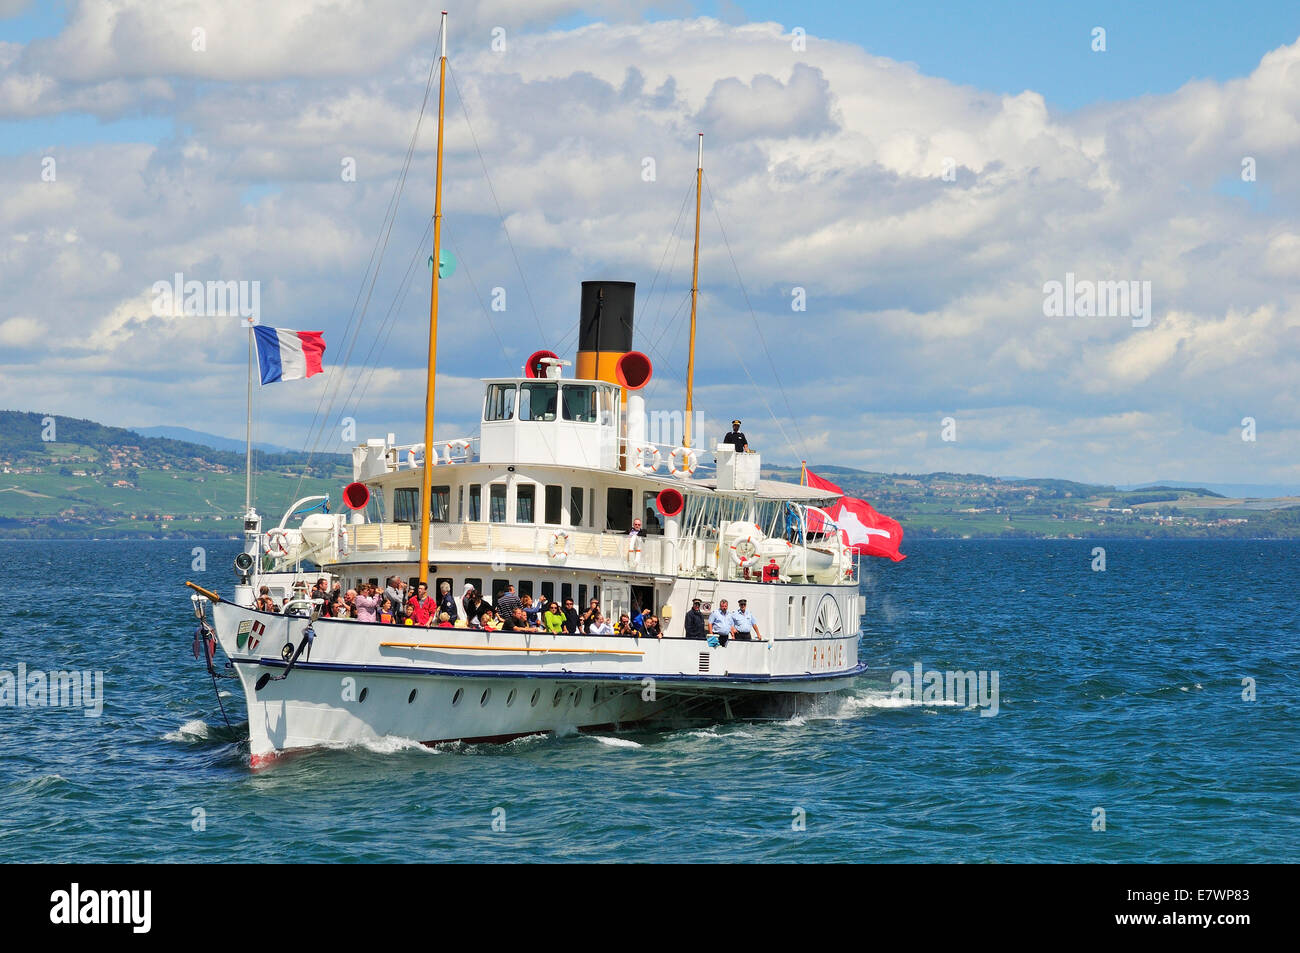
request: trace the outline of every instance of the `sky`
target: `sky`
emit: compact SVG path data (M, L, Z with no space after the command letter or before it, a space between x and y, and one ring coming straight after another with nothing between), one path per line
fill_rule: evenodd
M582 279L637 281L637 344L656 364L645 398L651 411L680 410L684 397L696 133L706 134L696 401L711 433L736 416L767 462L817 462L893 472L955 471L1127 484L1159 480L1300 485L1300 295L1300 179L1300 5L955 3L600 2L486 0L450 9L443 237L458 266L441 284L437 438L474 434L484 376L511 375L540 347L572 359ZM325 332L325 374L257 389L257 440L334 451L373 435L420 440L427 336L435 125L423 102L437 48L438 9L422 1L0 1L0 408L72 415L121 426L180 426L235 437L244 431L247 336L236 315L190 314L159 301L157 282L245 282L258 290L262 324Z

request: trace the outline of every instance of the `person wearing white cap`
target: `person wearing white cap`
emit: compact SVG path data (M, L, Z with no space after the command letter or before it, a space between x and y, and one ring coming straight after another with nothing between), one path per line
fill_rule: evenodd
M736 453L747 452L748 448L748 441L744 433L740 431L741 420L735 418L732 422L732 431L727 433L724 437L723 443L734 445Z

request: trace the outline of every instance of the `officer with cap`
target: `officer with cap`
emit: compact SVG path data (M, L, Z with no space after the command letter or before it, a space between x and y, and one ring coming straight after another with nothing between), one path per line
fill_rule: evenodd
M748 448L748 441L744 433L740 431L741 422L738 418L732 421L732 431L728 433L724 436L723 443L734 445L736 453L746 452Z

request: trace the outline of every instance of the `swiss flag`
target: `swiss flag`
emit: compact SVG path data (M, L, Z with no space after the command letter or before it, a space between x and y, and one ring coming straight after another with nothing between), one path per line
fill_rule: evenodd
M899 552L903 537L902 527L897 521L879 513L868 503L859 499L845 497L826 510L830 515L855 553L887 558L897 562L907 557ZM805 469L808 486L843 496L843 489ZM821 518L814 513L809 515L807 528L811 531L820 531Z

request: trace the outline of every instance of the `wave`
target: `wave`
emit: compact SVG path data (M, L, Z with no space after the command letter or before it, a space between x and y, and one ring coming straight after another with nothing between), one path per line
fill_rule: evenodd
M175 742L190 742L206 740L211 736L211 727L201 719L193 719L185 723L177 729L162 735L163 740Z

